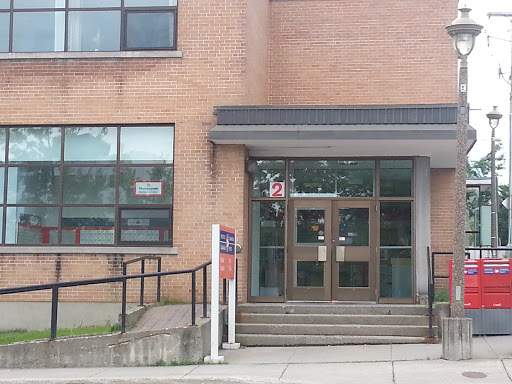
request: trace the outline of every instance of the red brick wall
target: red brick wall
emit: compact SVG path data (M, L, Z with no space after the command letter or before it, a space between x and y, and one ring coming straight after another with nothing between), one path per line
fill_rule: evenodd
M455 171L452 169L431 169L431 250L434 252L453 252L453 246L454 234L453 229L455 217L454 205L455 199L455 192L454 188L455 176ZM435 257L435 272L439 275L448 275L449 271L449 260L453 256L440 256ZM448 288L449 283L448 279L436 279L436 288Z
M270 76L269 85L271 104L311 104L334 105L457 103L456 87L456 56L451 45L451 40L444 29L457 15L457 2L453 0L409 0L405 1L385 0L378 1L370 0L272 0L271 5Z
M174 244L179 250L179 256L163 256L163 270L174 270L196 266L211 258L211 224L215 222L232 226L239 231L239 241L246 244L244 224L244 195L247 191L244 169L245 152L242 146L214 148L208 141L209 129L215 125L214 105L243 105L252 102L267 103L266 81L259 81L265 76L266 58L262 57L248 72L247 53L247 0L195 0L179 2L178 50L183 52L183 58L72 59L0 60L0 125L34 124L83 124L164 123L175 124L175 164L173 216ZM119 275L121 271L115 255L61 255L59 272L57 272L57 255L0 255L0 287ZM63 293L64 300L112 301L120 299L119 288L96 286L88 289L95 293L78 295ZM164 289L162 295L183 300L190 300L190 278L163 279ZM266 24L261 19L266 16L265 4L263 0L259 7L251 6L251 22L255 30ZM251 48L253 55L265 48L265 44L253 41ZM244 284L246 273L241 273L241 288ZM241 266L247 265L243 252ZM246 88L251 83L251 92Z
M395 2L391 1L299 0L196 0L179 2L178 33L178 50L183 51L183 58L107 59L0 60L0 125L35 124L143 124L162 123L175 124L174 244L179 250L179 256L163 256L163 270L190 268L210 259L211 224L216 222L236 228L244 251L240 255L239 298L246 299L248 229L247 176L244 171L245 150L240 146L214 146L207 141L210 128L215 125L214 105L273 104L395 104L456 102L456 59L444 28L456 15L456 2L443 0ZM116 275L121 273L118 255L0 255L0 287ZM119 287L94 286L78 296L68 291L62 293L64 300L119 301ZM163 296L183 300L190 300L190 284L187 278L164 278ZM451 171L433 170L432 196L433 214L443 216L445 208L439 206L435 196L451 196L449 188L438 187L438 180L454 178ZM446 233L446 217L437 224L433 218L432 249L450 244L453 236ZM138 286L130 284L130 298L136 301ZM147 288L147 294L152 295L154 290Z

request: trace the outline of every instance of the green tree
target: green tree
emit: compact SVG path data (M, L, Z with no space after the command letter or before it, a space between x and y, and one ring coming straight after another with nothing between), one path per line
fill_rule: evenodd
M502 203L508 196L508 185L498 185L498 197L497 201L498 209L497 215L498 225L498 236L501 245L506 245L508 238L508 210L504 207ZM490 177L491 171L491 154L490 152L478 160L472 161L468 160L467 167L467 178L479 178ZM474 209L481 205L490 205L491 199L491 190L481 191L478 201L477 199L476 201L474 192L468 190L467 196L468 208L470 212L470 217ZM496 171L503 170L505 165L505 158L503 153L501 153L502 147L500 143L496 143Z

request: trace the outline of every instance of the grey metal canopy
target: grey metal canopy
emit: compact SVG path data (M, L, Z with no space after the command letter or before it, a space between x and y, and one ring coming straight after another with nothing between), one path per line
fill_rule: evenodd
M218 125L210 130L210 140L217 144L242 144L247 146L252 156L272 156L285 157L294 156L307 157L311 156L362 157L395 156L427 156L431 158L431 166L441 168L453 168L455 163L457 105L428 105L426 106L398 106L316 107L217 107ZM468 126L468 151L476 141L476 130Z

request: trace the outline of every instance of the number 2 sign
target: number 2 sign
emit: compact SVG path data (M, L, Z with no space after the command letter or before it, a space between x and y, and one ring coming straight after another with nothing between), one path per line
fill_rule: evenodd
M271 182L270 185L270 197L285 197L285 182Z

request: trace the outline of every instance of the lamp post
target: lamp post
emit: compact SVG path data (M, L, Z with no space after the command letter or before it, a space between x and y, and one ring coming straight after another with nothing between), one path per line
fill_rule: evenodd
M467 57L474 48L475 40L483 27L469 17L470 8L460 8L461 15L445 28L453 39L454 45L460 59L457 128L457 150L455 184L455 216L454 239L454 251L451 317L463 317L464 303L464 275L465 241L466 195L466 173L467 151L467 127L469 114L467 102L467 84L468 74Z
M491 139L491 248L496 249L498 245L497 240L497 193L496 176L495 153L495 129L499 124L502 114L497 110L497 106L494 106L492 111L486 115L489 121L489 124L492 130ZM496 250L492 250L493 254L495 255Z
M470 8L459 8L461 15L445 28L453 39L454 45L460 59L459 76L456 155L455 184L455 209L454 232L454 255L452 275L451 308L451 318L443 320L443 358L451 360L471 359L472 324L470 319L463 318L464 314L464 277L466 202L466 173L467 151L467 126L469 118L469 110L467 102L467 82L468 76L467 57L474 48L475 40L483 27L469 17Z

